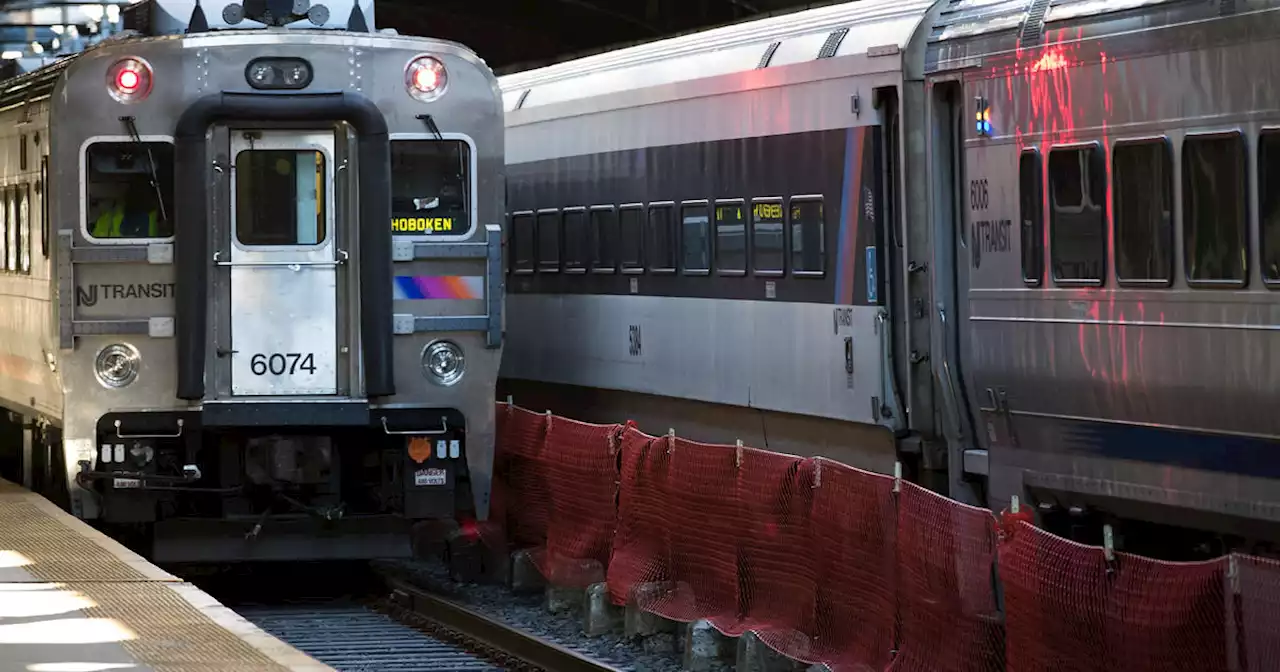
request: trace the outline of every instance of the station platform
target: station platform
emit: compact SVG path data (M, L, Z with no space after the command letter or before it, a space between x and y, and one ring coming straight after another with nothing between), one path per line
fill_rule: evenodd
M163 672L249 670L329 671L327 667L267 634L189 583L155 566L42 497L0 479L0 672Z

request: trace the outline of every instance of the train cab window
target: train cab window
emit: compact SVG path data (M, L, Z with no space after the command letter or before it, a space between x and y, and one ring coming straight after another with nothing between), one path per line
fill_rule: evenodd
M664 273L674 272L676 265L676 243L675 222L673 214L673 203L669 202L651 203L648 208L646 245L650 271Z
M710 258L710 239L708 206L705 201L681 204L682 252L682 267L685 274L705 274L709 272Z
M590 241L588 227L587 214L584 208L579 207L565 210L563 214L564 242L564 265L567 273L584 273L589 262L590 254Z
M172 144L165 142L103 142L90 145L86 150L85 209L87 233L94 239L168 238L173 235L172 217L174 205L173 190L174 156Z
M1031 149L1023 151L1019 161L1020 232L1022 275L1024 282L1030 285L1039 285L1043 276L1044 250L1043 221L1043 190L1041 157L1038 151Z
M784 214L781 198L753 199L752 212L752 255L754 272L759 275L781 275L784 271Z
M620 259L622 267L624 273L642 273L644 268L644 213L643 206L637 204L632 206L623 206L619 213L620 237Z
M21 240L19 247L20 256L19 263L19 270L25 274L30 272L31 264L31 252L32 246L30 220L30 206L29 185L22 185L17 190L18 206L19 236Z
M1053 278L1060 284L1102 284L1104 274L1106 249L1105 204L1105 173L1104 158L1096 144L1082 147L1060 148L1051 151L1049 157L1050 226Z
M595 273L614 273L617 266L617 252L619 241L618 221L617 212L613 206L597 206L592 208L590 215L590 223L593 254L592 268Z
M471 229L470 147L461 140L412 139L391 141L391 202L393 235L412 236L441 235L466 235Z
M326 235L326 158L319 150L244 150L235 158L235 220L236 238L243 246L309 246L324 242Z
M1280 283L1280 131L1264 131L1259 138L1258 159L1259 218L1262 273L1264 279L1269 283Z
M718 201L715 208L716 220L716 237L715 254L717 271L723 275L744 275L746 268L747 249L746 242L747 238L744 211L744 200L738 199L730 201Z
M793 275L821 275L824 271L825 243L825 225L824 204L821 196L797 196L790 199L791 263Z
M1237 285L1246 281L1248 248L1245 196L1246 167L1243 137L1237 133L1200 136L1187 136L1184 141L1182 158L1184 249L1184 261L1188 280L1194 283L1226 282Z
M1159 139L1117 143L1113 155L1113 198L1116 276L1121 284L1168 284L1172 278L1173 234L1172 207L1172 175L1171 154L1167 141Z
M510 234L512 254L511 261L513 272L518 273L533 273L535 265L536 233L534 215L530 212L512 214Z
M544 209L537 212L537 258L539 271L550 273L559 272L560 266L561 240L561 216L559 211L554 209Z

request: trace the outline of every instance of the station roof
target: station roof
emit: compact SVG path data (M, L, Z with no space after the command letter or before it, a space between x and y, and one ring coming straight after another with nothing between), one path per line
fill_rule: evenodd
M841 0L810 1L802 0L377 0L375 21L379 27L393 28L402 33L443 38L463 43L478 53L499 75L594 53L736 22L836 3Z

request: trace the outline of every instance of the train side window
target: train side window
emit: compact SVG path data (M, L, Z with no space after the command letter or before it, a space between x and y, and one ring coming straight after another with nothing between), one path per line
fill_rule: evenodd
M709 226L708 205L706 201L684 202L681 207L681 213L683 272L690 275L704 275L709 272L711 247Z
M44 259L50 257L50 238L51 222L50 207L51 199L48 193L49 184L48 177L48 155L41 155L41 172L40 185L36 192L40 195L41 206L40 210L41 216L41 248Z
M791 262L792 274L798 276L820 276L824 273L825 243L825 217L823 196L795 196L790 199Z
M596 273L614 273L617 266L617 252L619 245L619 237L617 212L613 206L593 206L591 213L591 237L593 253L592 270Z
M1023 280L1029 285L1038 286L1043 278L1044 248L1043 223L1043 189L1041 156L1037 150L1030 149L1023 152L1019 160L1019 175L1021 263Z
M86 148L85 211L85 227L89 236L96 239L167 238L173 235L172 215L174 210L173 184L174 164L173 145L167 142L98 142ZM272 200L282 202L277 192Z
M676 267L676 223L673 216L674 202L651 202L648 209L646 245L650 271L657 273L673 273Z
M1056 148L1049 153L1050 223L1052 264L1054 279L1060 284L1101 285L1104 277L1106 246L1105 207L1105 167L1102 163L1102 155L1095 143L1084 147Z
M762 198L752 200L752 247L753 269L756 275L781 275L784 271L784 215L781 198Z
M30 220L30 186L24 183L18 189L18 209L19 231L22 242L19 247L20 253L20 271L25 274L30 273L31 263L31 252L32 246Z
M1172 211L1172 177L1171 152L1165 139L1116 143L1113 155L1113 197L1116 276L1120 284L1168 285L1172 279L1173 232Z
M536 235L534 216L532 212L520 212L512 214L510 235L512 255L511 265L513 272L517 274L523 274L532 273L535 268L535 257Z
M619 213L620 237L620 259L622 267L624 273L642 273L644 269L644 210L641 204L623 205Z
M6 203L8 190L4 188L0 188L0 271L8 271L8 256L11 245L10 241L13 235L10 229L10 225Z
M417 236L432 235L465 235L471 230L470 147L460 140L412 139L391 141L391 210L393 235Z
M1227 283L1238 286L1246 282L1248 252L1245 195L1246 168L1243 138L1238 132L1199 136L1187 136L1184 141L1182 159L1184 247L1184 260L1188 281L1192 283Z
M590 240L589 236L587 214L584 207L566 208L563 214L564 242L564 264L566 272L576 274L585 273L590 259Z
M747 233L744 215L744 199L739 199L716 202L716 243L715 248L716 266L720 275L744 275L746 270L747 246Z
M326 157L320 150L243 150L235 157L235 220L236 238L240 244L251 246L307 246L319 244L326 239Z
M1259 218L1262 272L1264 280L1269 283L1280 283L1280 131L1270 130L1262 133L1259 139L1258 158Z
M16 273L19 269L19 260L22 243L21 232L17 209L18 191L17 187L10 187L5 190L5 204L7 220L9 224L7 262L6 267L8 271Z
M536 223L537 227L537 259L539 272L550 273L559 272L560 266L561 244L561 215L558 209L544 209L538 211Z

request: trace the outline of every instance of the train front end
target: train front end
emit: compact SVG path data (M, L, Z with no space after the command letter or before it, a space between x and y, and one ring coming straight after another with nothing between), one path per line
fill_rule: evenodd
M174 16L156 1L134 23L144 35L108 41L74 59L52 93L51 126L61 353L65 403L63 442L74 513L138 533L156 561L351 559L407 555L410 525L425 518L487 517L494 436L494 391L502 343L501 233L497 225L504 210L502 108L494 77L477 55L455 43L374 32L371 1L314 5L298 16L248 16L240 4L205 2L188 16Z

